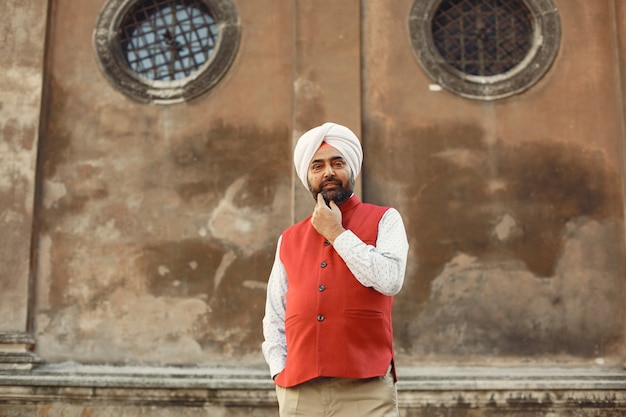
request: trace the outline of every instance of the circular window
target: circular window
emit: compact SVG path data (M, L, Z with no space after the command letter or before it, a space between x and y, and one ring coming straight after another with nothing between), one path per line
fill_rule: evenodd
M541 78L554 60L560 39L560 25L557 13L550 0L416 0L411 11L409 25L412 44L418 60L428 75L444 88L465 97L487 100L502 98L518 93L528 88Z
M108 80L118 89L132 98L145 102L170 103L189 100L207 91L217 83L228 69L235 55L239 39L239 27L236 12L231 2L227 0L110 0L105 5L99 16L94 34L94 44L100 65Z

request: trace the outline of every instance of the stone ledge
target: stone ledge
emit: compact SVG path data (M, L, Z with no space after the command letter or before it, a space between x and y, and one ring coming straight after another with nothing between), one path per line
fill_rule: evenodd
M266 389L274 387L266 370L251 368L221 367L153 367L80 365L70 364L41 365L28 373L14 374L0 371L0 386L14 385L39 387L43 386L56 387L88 387L99 388L194 389L198 388L209 389Z
M276 401L273 386L265 369L226 367L172 368L94 366L60 364L42 366L28 373L0 372L0 403L11 404L46 403L98 403L168 405L189 407L210 405L244 407L275 407ZM621 369L549 368L427 367L401 368L397 369L401 381L397 384L401 409L422 409L434 407L441 409L466 409L517 410L522 409L555 410L603 409L626 410L626 373Z
M30 347L34 346L35 342L34 338L31 334L27 333L17 332L10 333L6 332L0 332L0 344L21 344L26 345Z
M26 372L31 370L35 367L40 364L41 360L32 351L35 341L31 334L23 333L12 333L0 332L0 371Z
M81 387L193 389L197 388L214 389L274 389L267 370L261 366L249 367L222 366L192 367L115 366L67 364L44 364L26 373L16 373L0 370L0 386L54 386ZM604 390L626 390L626 371L620 368L565 368L479 367L398 367L399 386L399 390L440 391L463 390L495 390L502 389L525 390L547 389Z
M398 369L398 389L439 391L464 390L536 390L547 389L570 390L626 390L626 372L620 367L597 367L591 368L571 367L441 367L410 367Z
M208 405L244 407L249 406L276 407L276 401L273 386L266 371L258 369L217 367L151 367L99 366L67 364L41 365L28 373L12 373L0 371L0 403L11 404L50 403L151 405L165 406L169 405L189 407L204 407Z

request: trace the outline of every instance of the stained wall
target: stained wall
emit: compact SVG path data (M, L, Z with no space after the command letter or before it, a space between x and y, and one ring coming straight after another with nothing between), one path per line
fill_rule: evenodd
M10 1L3 5L8 12L0 20L0 114L0 215L3 233L0 242L0 259L3 266L0 272L0 326L0 332L15 335L26 333L29 292L31 233L33 217L37 145L43 77L44 42L46 30L46 1ZM27 26L31 29L27 32L20 29Z
M33 2L10 3L16 19L2 18L4 36L2 90L3 195L0 199L7 232L0 247L6 268L0 276L4 331L28 333L27 319L30 314L36 354L49 364L66 362L147 365L263 365L260 347L265 286L280 231L309 213L312 202L293 174L290 153L295 139L305 130L328 119L344 123L361 136L366 156L358 193L365 201L396 206L404 217L411 245L405 288L396 299L395 318L396 347L401 365L446 364L510 365L530 362L614 367L624 361L623 124L624 8L619 2L554 0L562 23L562 40L554 64L535 86L514 97L488 102L465 99L437 87L421 68L411 48L407 23L412 1L322 2L235 1L242 31L237 56L226 76L208 93L188 103L158 105L135 102L110 85L99 69L92 44L93 27L104 2L53 0L46 26L44 5ZM17 30L18 22L27 18L38 23L28 35Z
M251 356L257 362L267 274L273 258L278 230L289 225L290 202L291 38L291 5L285 4L267 14L265 1L238 6L243 31L237 58L221 83L205 96L193 102L166 106L137 103L107 83L96 62L91 36L103 2L77 2L55 0L49 44L45 129L40 139L41 198L38 202L36 338L38 354L49 361L75 361L83 363L199 364L241 361Z
M506 99L485 102L465 99L436 87L436 82L426 76L408 49L406 27L388 24L403 17L413 2L400 1L390 5L379 2L365 3L365 50L364 131L366 159L364 183L367 199L376 202L394 201L407 220L411 245L410 270L405 288L397 300L396 322L397 346L410 363L520 363L539 362L599 364L622 362L624 350L623 137L622 65L615 28L615 2L554 1L562 24L562 37L557 57L546 75L529 90Z

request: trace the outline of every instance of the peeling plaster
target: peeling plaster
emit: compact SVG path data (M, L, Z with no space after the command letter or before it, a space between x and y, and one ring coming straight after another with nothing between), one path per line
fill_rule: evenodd
M43 204L45 208L49 209L56 205L58 202L60 200L67 195L67 189L64 183L47 180L49 181L44 181Z
M616 239L613 224L589 220L581 220L568 223L568 235L555 277L549 278L538 278L529 273L519 261L486 261L461 253L448 262L441 273L432 283L431 296L424 311L411 324L410 331L416 347L424 354L452 354L489 352L495 355L525 355L537 350L547 354L561 343L565 343L579 354L592 357L604 354L612 342L619 338L622 331L620 309L624 309L620 291L603 272L614 260L597 242L612 242Z
M491 127L488 132L478 124L445 124L404 129L381 121L380 125L370 123L365 130L369 139L365 152L386 157L366 159L363 180L371 203L394 205L405 217L411 252L404 288L395 298L394 326L398 351L408 353L412 362L448 356L468 360L481 356L545 357L568 354L578 358L616 357L624 337L623 320L624 269L623 216L620 173L606 149L571 142L561 138L516 141L499 138Z
M268 228L271 218L276 215L276 211L256 210L250 207L237 205L235 201L245 189L247 178L239 178L228 187L223 197L213 212L207 224L212 236L234 246L246 256L260 250L276 237ZM280 192L274 199L274 205L279 204Z
M0 213L0 219L1 217L3 223L6 225L17 223L21 223L24 219L24 217L23 213L18 212L14 210L8 209Z
M51 317L46 314L38 314L37 321L40 325L38 329L38 346L51 359L62 357L68 344L81 343L85 349L74 353L73 360L80 361L94 356L105 362L110 361L119 362L121 357L135 351L140 347L140 361L159 363L165 357L173 364L199 360L203 357L200 346L191 336L198 317L207 313L207 305L203 300L143 296L122 287L113 293L109 301L94 306L79 313L78 306L69 306Z
M256 289L266 291L267 289L267 282L255 281L249 280L245 280L242 284L244 287L252 289Z
M495 228L495 233L497 237L500 241L504 241L509 238L513 229L516 225L515 220L509 214L505 214L498 223Z
M94 235L99 241L103 242L118 241L122 236L122 232L116 225L115 219L110 219L112 220L107 221L105 225L100 225L96 227Z
M224 277L225 273L228 268L238 256L232 251L228 251L230 252L225 253L215 273L214 282L214 291L216 291L220 285L221 282Z
M41 96L42 75L40 66L36 66L32 68L26 67L3 67L0 79L0 91L8 92L3 98L4 100L11 99L10 105L2 105L2 118L5 122L12 119L16 125L24 127L28 130L34 132L33 128L37 126L38 119L36 117L37 111L24 111L27 109L33 109L38 110ZM29 32L27 31L19 30L16 32Z
M8 138L5 136L0 143L0 192L9 192L17 187L21 187L21 185L25 184L18 194L25 195L26 202L32 199L32 192L34 181L34 160L35 156L31 150L17 149L12 149ZM24 208L30 213L30 204L24 204Z

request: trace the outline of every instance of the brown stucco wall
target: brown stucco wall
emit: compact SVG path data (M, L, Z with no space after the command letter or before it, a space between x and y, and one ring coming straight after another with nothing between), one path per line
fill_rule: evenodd
M430 87L436 83L425 75L414 56L406 51L410 46L406 25L390 24L402 20L413 2L407 0L388 5L381 2L365 3L364 76L364 136L366 155L364 193L368 200L397 206L406 218L411 244L410 268L405 287L396 300L396 348L406 356L405 362L510 363L533 361L620 363L624 345L624 291L622 107L616 38L613 28L614 12L612 2L554 1L561 18L563 36L556 60L546 75L533 88L510 98L489 102L470 100Z
M36 353L48 363L64 362L163 365L249 364L263 367L260 346L265 284L280 231L309 213L312 201L291 170L291 150L295 139L307 128L330 119L346 124L361 135L366 155L359 192L366 201L396 206L403 215L412 246L405 286L395 303L396 346L401 365L446 364L515 364L533 362L600 366L621 364L624 357L623 141L624 137L624 6L618 2L554 1L561 19L562 37L555 63L535 86L516 96L491 102L466 99L434 87L412 52L407 20L412 0L390 2L236 2L242 33L236 60L222 81L210 92L190 102L164 106L134 102L110 85L99 69L92 44L93 27L104 2L53 1L44 66L45 7L35 2L10 3L15 18L4 20L3 66L1 122L5 157L1 202L8 232L0 250L8 266L0 276L4 332L26 332L29 295L36 301L32 307ZM26 18L36 23L27 36L15 29ZM29 255L35 184L39 192L34 203L34 249ZM29 294L29 263L35 267L33 292Z
M615 12L615 32L617 47L617 62L619 73L619 86L621 94L622 113L621 116L622 136L626 135L626 52L626 3L615 0L613 4Z
M35 168L43 76L43 66L46 26L47 1L8 1L3 4L4 11L0 17L0 114L0 211L2 230L0 241L0 318L0 332L19 334L27 331L27 315L30 267L30 253L33 217L33 203L35 184Z
M306 131L327 121L333 121L349 127L360 137L361 133L361 42L361 2L357 0L348 0L340 2L329 0L305 0L296 2L294 18L295 22L295 47L293 89L294 87L293 144ZM314 204L310 194L296 178L294 185L294 220L302 219L311 214ZM355 189L358 194L361 190L361 183L359 177Z
M37 351L45 360L118 363L189 364L240 360L251 355L258 361L260 322L264 304L264 287L274 254L276 231L290 224L290 142L293 9L287 3L266 14L263 4L247 4L239 10L243 31L238 56L225 78L212 92L194 102L168 106L147 105L134 102L109 85L97 66L91 40L94 24L103 2L76 2L56 0L52 22L73 24L54 24L50 35L45 130L40 140L42 151L39 167L42 173L39 218L36 324Z
M309 127L331 118L360 131L366 152L362 194L367 201L396 206L404 216L411 241L411 255L406 284L396 303L396 346L408 364L457 360L482 363L534 360L619 361L623 345L622 140L620 79L612 3L557 2L563 33L557 59L541 81L523 94L493 102L472 101L434 88L412 52L406 20L412 1L347 3L326 20L311 3L275 6L270 14L261 5L239 4L242 38L236 60L222 82L206 95L189 103L164 106L137 104L109 85L96 64L90 36L101 4L73 4L57 1L51 22L76 21L76 25L51 25L45 127L41 147L36 324L37 353L51 361L182 363L247 360L259 363L260 322L266 281L278 235L285 226L309 213L309 197L292 176L290 151L293 139Z
M624 377L624 151L626 7L620 0L553 0L561 19L562 37L555 63L535 86L516 96L490 102L465 99L438 88L422 69L411 48L407 17L413 1L235 1L242 33L235 61L217 87L191 102L163 106L134 102L108 83L95 58L92 37L97 17L105 1L8 1L0 18L0 211L4 226L0 249L0 415L276 415L275 397L259 350L265 286L280 231L310 213L313 201L292 173L291 150L301 132L328 119L348 125L362 137L366 159L358 192L365 201L395 206L403 214L411 245L405 288L396 298L395 313L401 416L553 416L621 415L626 408ZM31 329L36 352L45 364L27 372L5 372L7 356L29 346Z

